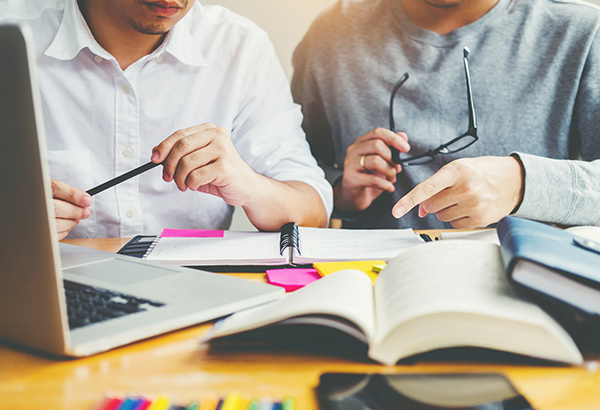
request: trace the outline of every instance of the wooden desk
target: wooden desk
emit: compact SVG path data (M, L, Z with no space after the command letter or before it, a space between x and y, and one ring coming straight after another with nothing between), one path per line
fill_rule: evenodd
M208 330L209 325L203 324L87 358L74 360L61 360L4 343L0 343L0 409L92 409L107 390L131 394L140 393L151 395L165 394L183 401L202 398L212 394L223 395L234 390L246 398L289 395L296 397L299 409L318 409L312 392L322 372L500 372L506 375L536 409L600 409L600 373L595 362L588 362L587 366L567 367L470 363L421 363L391 367L315 355L276 353L249 353L219 354L210 352L197 341ZM98 239L94 240L72 240L66 242L111 251L119 249L127 241L122 239ZM263 280L262 275L239 274L248 278Z

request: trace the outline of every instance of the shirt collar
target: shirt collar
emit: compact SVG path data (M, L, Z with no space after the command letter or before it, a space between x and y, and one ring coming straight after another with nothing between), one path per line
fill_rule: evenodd
M206 67L207 63L195 44L192 32L194 20L193 19L193 14L200 5L196 4L181 21L178 22L169 33L165 41L161 47L164 47L164 51L170 54L181 62L191 66Z
M434 32L420 27L413 23L405 13L404 8L401 1L388 0L388 2L395 25L407 36L418 41L442 47L451 46L463 41L469 37L479 36L484 28L490 25L499 17L503 15L503 13L514 0L500 0L484 15L475 21L446 34L438 34Z
M73 60L82 49L87 48L95 54L107 59L115 59L110 54L100 46L94 37L77 5L77 0L68 0L65 6L64 13L55 38L45 52L47 56L62 60ZM206 60L194 46L194 40L192 34L192 10L179 22L173 27L158 50L167 52L184 64L200 67L207 66Z
M52 42L45 52L46 55L60 60L72 60L83 48L88 48L94 53L106 59L112 58L106 50L105 50L97 43L80 11L76 0L67 0L65 4L64 14L56 35Z

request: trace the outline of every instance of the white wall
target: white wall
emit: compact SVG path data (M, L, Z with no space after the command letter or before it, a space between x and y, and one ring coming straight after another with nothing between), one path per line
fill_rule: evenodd
M252 20L268 33L284 69L290 80L293 71L292 66L292 55L296 46L302 38L312 22L320 12L337 0L204 0L198 0L204 5L212 4L221 5ZM233 230L255 230L242 209L238 207L235 211L231 228Z
M214 4L221 5L252 20L267 32L276 49L278 55L286 73L291 79L292 69L291 58L294 49L318 14L335 2L335 0L199 0L203 5Z

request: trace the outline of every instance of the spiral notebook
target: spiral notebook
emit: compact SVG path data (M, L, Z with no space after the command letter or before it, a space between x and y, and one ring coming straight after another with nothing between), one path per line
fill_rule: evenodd
M196 230L177 230L165 229L149 248L143 258L158 262L188 266L221 265L259 265L268 266L289 265L293 266L311 264L315 262L366 260L390 260L408 248L423 242L422 238L411 229L397 230L353 230L322 228L299 227L292 222L283 226L279 232L259 232Z

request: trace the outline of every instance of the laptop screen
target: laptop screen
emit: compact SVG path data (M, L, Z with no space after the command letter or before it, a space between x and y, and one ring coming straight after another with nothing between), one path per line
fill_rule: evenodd
M53 224L49 222L54 219L49 182L45 159L45 147L32 44L32 36L27 28L16 25L0 25L0 90L0 137L3 155L0 164L0 225L2 232L0 290L0 337L50 351L63 351L67 339L67 329L60 303L62 282L57 273L59 268L58 246Z

